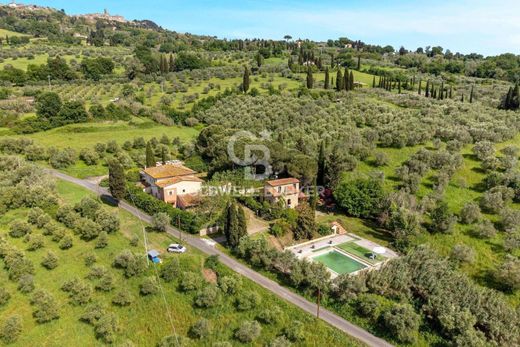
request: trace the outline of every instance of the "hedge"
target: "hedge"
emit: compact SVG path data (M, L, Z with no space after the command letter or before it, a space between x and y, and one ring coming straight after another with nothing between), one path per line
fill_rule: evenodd
M178 227L182 230L192 234L198 234L202 226L202 221L193 213L176 208L171 205L159 200L143 191L138 187L133 184L127 184L127 193L125 200L134 205L138 208L151 215L154 215L160 212L164 212L170 216L170 222L173 226ZM179 221L180 227L178 224Z

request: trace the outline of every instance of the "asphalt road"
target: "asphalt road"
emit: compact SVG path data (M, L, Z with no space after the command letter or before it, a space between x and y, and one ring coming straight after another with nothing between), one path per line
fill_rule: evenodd
M262 275L219 250L209 245L200 238L184 233L173 227L169 227L167 232L178 239L181 234L183 242L192 246L209 255L218 255L220 262L224 264L236 272L250 279L285 300L297 306L312 315L316 315L317 308L316 304L309 301L301 296L296 294L272 280ZM320 319L362 342L369 346L392 346L391 344L375 336L363 329L349 322L328 310L320 307ZM110 196L108 190L88 181L72 177L57 171L49 170L52 175L63 180L76 184L92 191L100 195ZM151 216L125 202L120 202L119 207L131 213L138 218L149 223L151 222Z

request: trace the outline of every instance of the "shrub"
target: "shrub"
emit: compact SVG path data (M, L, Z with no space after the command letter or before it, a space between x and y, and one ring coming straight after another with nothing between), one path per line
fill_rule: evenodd
M376 152L375 156L375 160L374 162L375 166L380 167L388 165L389 161L389 159L387 155L383 152Z
M182 276L181 280L179 284L180 289L185 292L190 291L198 290L202 285L202 280L200 276L196 273L192 272L184 272Z
M36 225L37 221L40 216L45 215L45 213L41 208L37 207L32 209L28 212L27 222L31 224Z
M197 339L201 339L207 337L208 337L211 332L211 328L210 323L207 319L201 318L190 328L189 333L190 336Z
M286 336L290 341L294 342L301 341L305 338L304 329L304 324L299 321L293 321L290 325L284 329L284 336Z
M98 152L95 151L90 149L85 148L80 151L80 158L85 164L90 166L95 165L97 164L100 158Z
M45 323L59 318L59 311L57 302L51 294L43 290L37 290L33 295L31 299L31 303L34 307L33 314L34 317L38 323Z
M109 213L102 209L97 212L95 217L94 219L96 223L100 225L102 231L103 231L109 234L117 231L120 227L120 221L116 213Z
M197 307L204 308L208 308L213 307L219 304L221 298L219 290L216 286L211 285L206 287L197 294L194 299L194 303Z
M364 317L369 318L374 321L380 316L381 310L381 304L376 295L370 294L360 294L357 299L357 309L360 314Z
M22 317L18 315L14 315L7 318L4 322L0 328L0 338L7 344L13 343L17 340L20 335L22 331Z
M267 324L275 324L281 321L282 319L283 311L277 306L272 306L274 307L269 307L265 308L259 313L258 318L262 323Z
M35 288L33 275L29 274L25 274L20 277L18 281L18 289L21 293L25 293L26 294L32 292Z
M236 300L236 306L238 310L243 311L247 311L252 309L256 307L260 304L261 300L261 298L257 293L253 292L245 292L238 296Z
M0 306L2 306L8 303L11 297L10 293L3 287L0 287Z
M99 235L96 242L95 247L97 249L106 248L104 247L108 246L108 237L106 232L104 231L102 231Z
M215 271L217 271L217 267L219 263L219 256L217 255L210 255L210 256L206 258L204 264L205 268L211 269Z
M75 164L77 159L77 155L75 151L71 148L66 148L62 150L54 150L50 152L49 162L53 168L58 169L63 169Z
M346 211L349 214L356 217L363 217L367 218L376 214L378 210L383 197L383 189L380 181L373 179L358 179L353 181L342 181L338 186L334 192L334 197L340 207Z
M95 289L98 290L107 292L112 290L115 286L113 277L109 272L105 272L95 286Z
M95 222L87 218L81 218L76 221L74 228L74 231L79 234L82 239L87 241L92 240L98 237L101 232L101 226Z
M49 270L51 270L57 267L58 265L58 260L59 260L55 253L51 251L48 251L46 255L43 259L41 263L42 266Z
M12 223L11 224L9 230L9 235L14 238L20 238L25 236L31 233L32 231L31 226L26 222L17 220Z
M94 325L94 330L97 338L100 339L106 343L109 344L113 343L116 337L116 334L119 329L118 324L117 317L112 313L104 313Z
M481 212L479 207L476 203L470 202L466 204L465 204L462 210L461 209L460 218L461 222L465 224L472 224L480 220L481 216Z
M126 290L122 290L116 294L112 300L112 304L119 306L128 306L132 304L134 300L134 297Z
M260 336L261 331L261 327L259 323L255 321L244 321L234 335L236 339L243 343L249 343L253 341Z
M28 247L27 249L30 251L34 251L44 247L44 237L41 235L37 234L35 235L27 235Z
M179 268L179 263L177 259L173 258L172 258L163 264L159 272L160 277L166 282L171 282L177 277L178 277L180 269Z
M93 253L89 253L91 254L87 254L84 259L85 266L89 267L93 265L93 264L97 262L97 258L95 254Z
M92 293L93 291L91 285L82 281L77 278L64 282L61 288L64 291L68 293L71 304L76 305L84 305L91 301Z
M174 335L169 335L171 336L166 336L161 339L161 340L157 345L157 347L186 347L191 345L189 340L182 336Z
M431 223L430 228L432 232L451 233L453 225L456 221L456 217L450 212L448 205L444 202L439 202L436 208L432 211L430 216L431 218Z
M161 232L165 232L167 228L170 223L170 218L167 213L162 212L156 213L158 214L153 215L152 222L152 226L154 230Z
M476 254L473 248L470 247L463 244L458 244L453 247L449 258L456 262L461 263L473 263L475 260Z
M123 250L120 254L116 256L113 263L114 267L119 268L124 270L124 273L127 278L140 275L145 269L145 264L142 258L134 254L128 250Z
M286 347L291 346L291 341L290 341L284 336L278 336L267 345L269 347Z
M154 277L148 277L144 279L144 280L140 285L140 294L144 296L153 295L154 295L158 292L159 288Z
M501 223L500 221L501 227L502 229L507 232L511 232L520 229L520 211L509 208L505 208L507 209L502 210L500 214L501 218Z
M497 282L502 284L506 289L510 291L514 291L520 289L520 259L512 256L507 256L506 259L498 269L496 275Z
M73 244L73 240L71 236L70 235L66 235L60 240L59 244L59 248L63 250L69 249L72 248Z
M228 276L223 276L218 278L218 284L223 293L227 294L232 295L236 294L238 292L242 285L242 281L240 276L236 275L226 275Z
M420 317L410 305L395 304L392 307L382 314L382 323L389 333L395 337L399 341L405 343L412 343L416 341L419 327L420 325Z
M487 219L483 219L481 222L476 225L475 230L476 235L482 238L491 238L495 237L496 233L496 229L491 221Z

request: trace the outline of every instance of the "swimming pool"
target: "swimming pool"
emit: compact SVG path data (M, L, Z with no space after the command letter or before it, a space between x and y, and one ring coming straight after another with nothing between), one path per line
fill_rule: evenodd
M319 262L323 264L333 271L338 274L352 273L363 269L367 267L348 256L336 250L332 249L331 250L323 254L312 257L312 259Z

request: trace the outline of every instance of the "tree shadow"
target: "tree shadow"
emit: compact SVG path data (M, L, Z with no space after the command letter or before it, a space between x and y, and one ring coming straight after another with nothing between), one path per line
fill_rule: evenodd
M110 195L102 194L100 197L101 202L112 207L118 207L119 203L119 201Z

